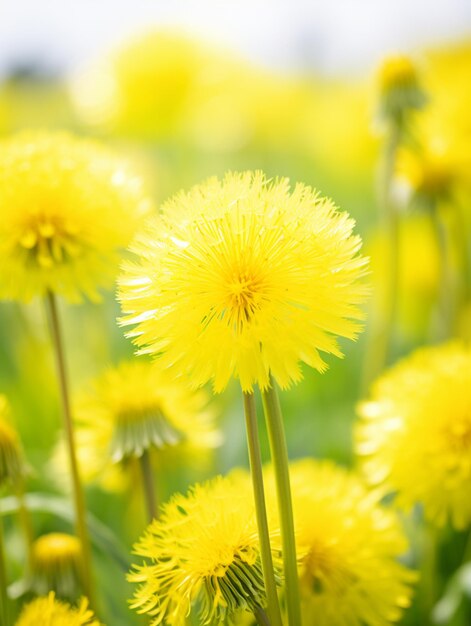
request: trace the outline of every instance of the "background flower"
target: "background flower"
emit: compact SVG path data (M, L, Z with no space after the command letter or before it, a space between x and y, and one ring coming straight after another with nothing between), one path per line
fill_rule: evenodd
M410 605L412 592L410 584L415 578L414 574L397 560L407 551L408 546L396 515L379 504L377 494L370 492L357 476L329 462L303 460L291 464L291 475L304 623L322 626L366 625L371 626L383 626L397 621L405 609Z
M396 492L398 505L409 508L416 503L421 503L428 518L441 527L449 520L457 528L466 528L471 520L471 503L467 495L471 487L471 402L469 392L471 385L471 352L468 346L455 342L418 350L386 372L372 387L369 401L360 404L358 410L361 419L357 427L356 446L366 476L372 484L382 485L384 492Z
M92 611L88 610L86 600L81 601L79 608L74 608L68 604L55 600L54 593L50 593L47 597L43 597L32 601L24 607L18 620L14 626L100 626L99 622L94 618Z
M142 182L123 161L95 142L76 138L65 133L25 132L1 143L0 154L0 297L24 300L52 291L64 296L71 301L78 301L82 294L93 299L98 297L97 288L110 286L117 269L119 249L126 246L139 222L150 211L150 203L143 190Z

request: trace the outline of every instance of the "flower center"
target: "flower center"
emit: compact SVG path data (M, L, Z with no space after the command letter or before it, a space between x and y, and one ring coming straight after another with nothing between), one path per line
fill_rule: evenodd
M265 297L263 280L258 276L253 273L247 272L240 272L231 278L227 285L227 307L223 310L223 315L227 314L229 322L233 324L239 329L247 323L251 321L256 313L260 308Z
M81 252L81 247L77 242L77 234L78 230L74 225L67 223L62 223L62 221L54 217L34 216L24 228L19 238L19 245L29 254L31 261L36 263L43 268L50 268L54 265L64 263L69 259L77 256Z

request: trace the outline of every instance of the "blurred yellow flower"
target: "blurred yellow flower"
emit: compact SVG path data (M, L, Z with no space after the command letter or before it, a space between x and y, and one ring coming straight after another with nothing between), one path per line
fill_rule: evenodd
M397 561L409 549L396 514L379 504L378 495L368 490L366 485L354 474L331 463L304 459L290 464L290 469L303 618L306 625L327 626L363 625L368 626L385 626L399 620L405 608L411 604L411 584L417 576ZM273 478L269 469L267 476L267 494L275 490L270 488Z
M98 144L63 133L25 132L4 141L0 148L0 297L27 301L35 295L44 295L48 290L62 295L71 301L79 301L82 294L92 298L98 297L97 288L111 285L117 269L119 249L126 246L143 216L149 212L150 204L143 192L141 180L130 172L127 165Z
M77 537L62 533L50 533L41 536L34 541L32 548L32 570L30 574L30 588L35 594L40 596L46 594L50 591L54 591L59 598L73 600L80 596L81 582L81 551L80 542Z
M411 111L422 108L426 101L425 93L422 89L419 74L413 61L405 55L396 55L385 58L378 71L378 86L379 92L378 97L380 113L384 119L392 119L402 122L405 114Z
M226 478L218 477L204 484L194 486L186 496L176 495L163 508L160 520L153 522L135 547L135 553L144 558L144 564L135 566L129 577L130 582L139 583L131 606L139 612L147 614L153 626L160 624L184 625L190 612L197 611L201 624L225 623L241 610L253 611L266 606L266 602L259 547L257 527L250 480L247 474L240 473Z
M191 132L193 124L199 125L202 120L206 129L216 141L207 114L216 115L215 122L219 130L230 132L231 123L244 135L245 131L244 109L239 106L240 101L226 96L230 94L236 95L236 88L230 84L244 78L245 65L232 57L224 50L217 50L182 33L165 30L150 30L138 34L111 51L77 76L72 85L72 92L79 111L88 123L97 124L113 132L150 139L176 138L184 132Z
M445 46L441 46L428 51L425 56L424 75L431 98L430 106L423 112L423 123L428 135L436 135L446 137L461 144L468 143L468 153L471 134L471 85L469 79L469 69L471 62L471 39L469 38L460 42Z
M221 436L214 423L214 413L208 406L208 396L203 390L193 391L180 379L175 379L170 371L163 370L159 361L152 363L144 359L137 359L108 369L94 381L92 389L77 397L75 406L77 453L84 480L100 480L107 489L124 488L128 483L122 471L111 464L133 457L140 457L146 449L152 449L159 453L160 464L169 457L174 465L179 458L180 463L191 463L195 454L201 462L201 455L220 443Z
M423 504L425 516L437 525L442 526L449 520L458 530L467 527L471 521L471 502L468 496L471 488L471 401L469 391L471 387L471 349L457 342L419 349L387 371L372 387L370 400L359 405L360 422L357 427L357 453L361 456L364 473L371 483L382 487L385 492L394 492L399 506L409 508L417 503Z
M24 475L25 469L22 450L19 438L16 432L10 422L10 406L8 400L4 395L0 394L0 486L7 482L16 482L20 477Z
M354 338L359 327L355 319L361 317L358 305L365 297L365 287L360 280L365 272L366 260L357 254L361 244L359 237L352 235L353 222L347 214L337 211L333 203L300 183L291 191L287 178L269 182L261 172L228 173L222 182L214 178L169 201L163 208L163 215L147 225L147 229L136 238L131 248L139 258L126 264L120 282L120 298L125 316L122 324L139 324L130 334L142 352L158 354L164 365L188 375L193 386L200 386L212 379L215 392L223 391L232 375L238 379L246 392L255 384L268 388L270 372L283 388L301 379L300 360L321 371L326 367L318 351L341 355L334 334Z
M84 598L77 609L66 603L56 600L53 592L46 597L42 597L32 601L24 607L15 625L16 626L100 626L99 622L95 619L93 613L87 607L87 602Z

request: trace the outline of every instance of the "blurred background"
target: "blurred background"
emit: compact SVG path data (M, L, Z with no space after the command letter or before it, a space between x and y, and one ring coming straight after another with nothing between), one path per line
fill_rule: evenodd
M429 101L413 133L423 145L445 146L433 164L435 175L448 186L440 199L446 207L458 203L465 217L461 234L469 233L471 125L471 3L467 0L332 0L314 3L308 0L242 0L232 3L210 0L169 2L92 0L76 2L18 0L0 5L0 135L4 137L23 128L63 129L99 138L136 162L156 202L211 175L222 175L226 170L263 169L269 176L283 176L312 185L353 216L372 261L372 289L365 331L357 343L342 342L345 359L328 358L329 369L324 376L306 369L303 383L282 395L291 457L311 455L353 465L352 436L356 402L365 394L365 362L375 318L381 314L381 291L386 280L384 241L375 187L384 136L378 114L376 69L386 55L405 52L413 59ZM31 490L61 493L65 470L51 465L50 457L60 435L60 418L55 375L42 303L34 301L27 305L0 303L0 390L9 396L32 470ZM390 362L420 345L450 336L469 336L468 285L464 283L460 253L452 253L450 263L458 311L453 324L444 329L440 315L440 252L425 211L404 202L399 269L399 295ZM62 306L72 389L78 391L106 366L132 356L132 346L115 323L119 310L112 291L98 305ZM241 402L235 385L214 401L220 416L225 442L210 461L192 468L177 467L162 484L165 496L191 483L240 464L247 466ZM126 551L142 530L145 515L137 501L123 513L123 496L91 485L87 496L94 515L121 537ZM123 577L110 574L114 565L105 558L98 560L111 625L118 626L140 621L126 611L125 598L130 596ZM459 536L444 562L442 586L456 564L464 538ZM403 176L398 172L398 198L419 188L408 168ZM57 529L57 518L45 512L35 516L36 533ZM12 527L9 537L19 574L22 546ZM412 609L403 623L418 623ZM469 256L469 243L465 243L464 258ZM427 173L420 161L422 182ZM66 519L59 523L71 529Z

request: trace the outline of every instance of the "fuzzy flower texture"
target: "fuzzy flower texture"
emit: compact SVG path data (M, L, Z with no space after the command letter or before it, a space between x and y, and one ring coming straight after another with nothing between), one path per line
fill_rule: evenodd
M362 419L357 430L357 451L362 457L365 474L373 484L381 485L386 492L397 492L397 503L407 509L420 502L428 518L440 527L449 520L457 529L465 529L471 522L471 502L469 495L471 488L471 348L457 342L418 350L385 373L373 386L370 400L361 404L359 410Z
M92 612L87 607L87 600L82 600L79 607L75 608L66 603L56 600L53 592L46 597L41 597L34 600L24 607L20 616L15 626L100 626L99 622L95 619Z
M133 359L108 369L93 381L92 388L78 397L75 406L77 426L77 451L83 477L87 480L100 479L106 489L122 488L128 484L129 466L123 473L115 464L133 457L140 457L146 449L159 455L159 465L166 458L173 465L185 458L196 458L201 465L203 455L220 443L221 436L216 428L213 411L208 407L208 395L202 390L191 390L185 382L174 378L171 373L162 369L159 361L151 362L145 359ZM61 445L55 460L62 467L66 466L65 450Z
M143 191L141 180L129 171L128 166L97 143L73 137L65 133L26 132L1 143L0 150L0 297L25 301L50 291L63 295L70 301L79 301L82 295L94 299L98 297L97 288L109 286L113 281L119 262L118 250L127 245L142 217L149 212L150 204Z
M152 626L163 624L183 626L190 611L197 610L200 624L225 623L242 610L253 612L266 606L266 602L254 505L249 480L244 475L224 478L219 477L202 485L196 485L187 496L177 495L163 507L161 518L152 523L135 548L135 553L147 560L141 565L136 565L129 577L131 582L140 583L131 606L139 612L147 614L151 619Z
M365 271L365 259L357 255L361 244L359 237L352 235L354 221L310 188L298 183L292 191L287 178L269 182L261 172L228 173L222 182L214 178L175 197L164 206L162 216L147 224L147 230L135 238L132 249L139 258L127 264L120 282L120 297L125 315L123 324L138 324L130 334L143 352L159 354L165 366L175 366L177 371L185 373L196 387L212 380L215 392L223 391L231 377L238 378L244 391L251 391L256 383L263 389L270 385L270 372L282 388L301 379L300 361L322 371L326 366L319 352L341 355L334 335L354 338L358 329L359 305L365 295L365 287L359 280Z

